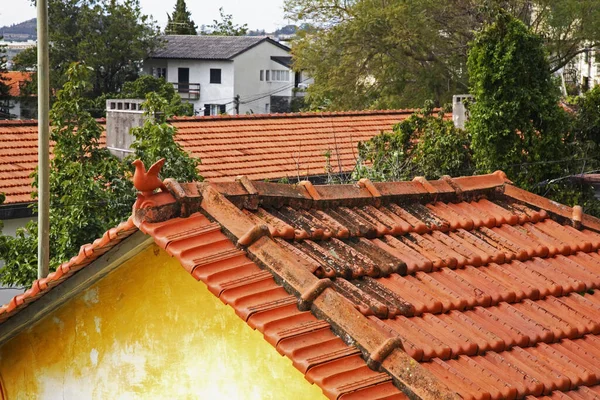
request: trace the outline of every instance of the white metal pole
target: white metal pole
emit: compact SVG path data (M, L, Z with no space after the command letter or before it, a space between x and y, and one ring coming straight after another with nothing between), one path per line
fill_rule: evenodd
M49 75L48 8L47 0L37 0L37 40L38 62L37 76L38 80L38 278L45 278L49 272Z

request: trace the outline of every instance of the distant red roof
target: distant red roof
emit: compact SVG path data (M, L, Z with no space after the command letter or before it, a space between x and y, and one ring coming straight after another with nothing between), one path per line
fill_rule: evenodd
M32 288L0 309L0 326L64 280L99 257L137 229L151 236L157 244L180 262L183 267L255 329L331 399L450 399L595 399L600 393L600 220L582 213L580 207L568 207L514 187L500 170L495 174L430 181L418 177L411 182L372 183L364 179L356 185L313 186L309 183L286 185L241 179L225 183L166 183L170 191L143 198L129 221L110 231L46 278L35 282Z
M413 110L334 112L175 118L170 122L179 130L176 139L191 155L202 159L199 171L204 178L213 181L230 181L242 174L253 180L306 177L325 174L325 152L331 152L330 162L333 172L350 172L354 167L357 155L357 143L369 139L383 131L390 131L394 125L412 114ZM37 121L0 121L0 193L6 193L6 204L27 202L31 200L31 180L29 176L37 166Z
M2 76L8 79L4 82L9 86L10 90L9 93L11 97L16 97L20 96L21 86L25 83L31 80L32 74L31 72L9 71L5 73Z

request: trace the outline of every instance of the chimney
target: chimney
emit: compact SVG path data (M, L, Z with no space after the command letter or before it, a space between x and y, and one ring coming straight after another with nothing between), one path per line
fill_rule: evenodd
M454 95L453 98L453 109L452 107L453 121L456 128L464 129L468 117L467 110L465 106L465 100L473 102L474 96L467 94L462 95Z
M121 159L133 152L130 148L134 138L130 133L130 128L141 127L145 121L144 112L140 105L145 101L141 99L110 99L106 101L106 133L107 147L111 153Z

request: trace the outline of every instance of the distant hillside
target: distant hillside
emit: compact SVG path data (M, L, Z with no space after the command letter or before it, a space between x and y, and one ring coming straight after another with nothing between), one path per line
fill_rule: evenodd
M10 26L0 27L0 36L3 36L5 41L20 41L35 40L37 39L36 26L36 18L17 24L14 24Z

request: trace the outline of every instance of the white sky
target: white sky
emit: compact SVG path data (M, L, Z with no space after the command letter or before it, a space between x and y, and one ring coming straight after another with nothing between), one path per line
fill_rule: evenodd
M234 23L239 24L248 24L249 29L264 29L268 32L287 24L283 15L283 6L284 0L220 0L213 2L206 0L187 0L186 3L194 21L199 27L203 24L208 25L219 18L219 8L223 7L226 14L232 14ZM0 0L0 27L25 21L36 16L36 11L29 0ZM153 16L158 23L163 30L167 19L166 13L172 13L177 0L139 0L144 14Z

